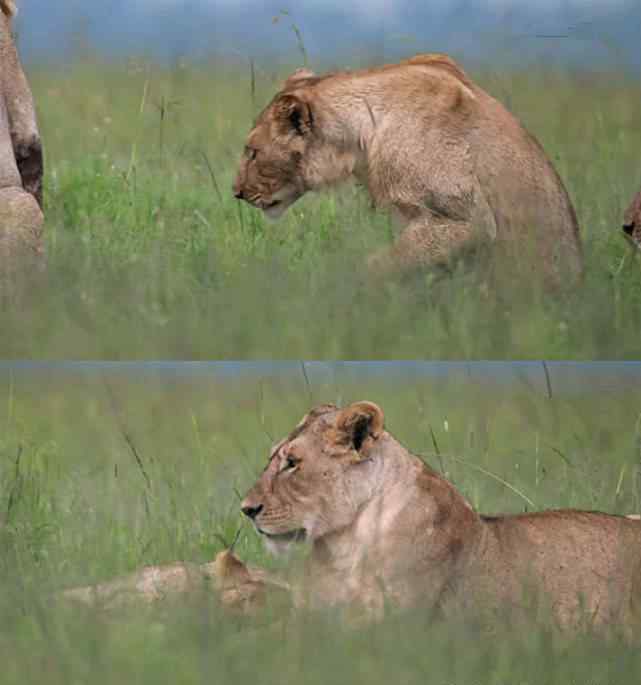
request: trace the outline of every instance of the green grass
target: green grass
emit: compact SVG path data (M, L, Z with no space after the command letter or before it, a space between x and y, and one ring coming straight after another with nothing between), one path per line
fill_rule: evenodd
M44 283L25 273L18 279L15 298L2 304L0 357L61 358L344 358L637 358L641 323L640 258L632 254L619 232L623 210L641 183L641 106L637 83L613 72L585 74L543 67L520 72L502 68L471 71L475 78L519 115L544 145L565 180L579 214L587 261L587 279L578 292L558 302L529 292L528 283L518 283L501 297L481 293L477 274L459 272L435 284L428 273L406 282L390 280L377 289L366 284L362 271L365 255L389 243L394 235L387 216L371 212L365 192L354 188L303 198L279 223L267 224L259 213L234 201L230 189L239 154L254 115L276 90L284 74L257 64L255 92L250 89L250 68L217 62L164 69L142 61L107 66L89 58L56 70L43 67L30 70L46 148L47 240L51 266Z
M4 373L0 379L0 505L6 520L0 531L0 652L4 683L107 683L112 682L243 683L490 683L497 684L637 683L641 672L638 651L586 636L575 639L557 637L540 625L512 632L497 625L492 636L459 622L430 624L421 613L390 617L380 625L349 630L333 616L300 614L276 626L263 619L241 621L222 614L213 596L185 599L146 610L126 609L107 614L52 602L52 592L77 584L99 582L151 563L210 560L221 547L219 535L230 541L240 524L237 498L258 476L273 441L288 432L312 403L370 398L384 407L388 428L406 445L443 470L482 512L525 511L529 498L538 508L569 506L623 513L641 511L639 471L639 391L553 397L523 388L488 389L459 379L346 382L339 372L331 383L306 385L301 379L215 380L203 374L191 378L137 374L75 374L61 375ZM272 565L249 526L243 526L236 550L245 561ZM123 435L127 433L140 458L141 469Z

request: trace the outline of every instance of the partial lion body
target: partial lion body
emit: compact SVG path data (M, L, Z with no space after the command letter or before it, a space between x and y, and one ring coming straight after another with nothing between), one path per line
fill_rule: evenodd
M637 247L641 248L641 189L635 196L625 213L623 227L624 232Z
M392 250L373 258L371 267L382 270L448 263L451 258L486 246L503 253L520 273L530 264L550 282L572 282L582 271L582 253L576 216L564 185L539 144L502 105L473 82L454 61L444 55L418 55L399 64L317 77L308 72L294 74L259 118L248 139L248 148L257 150L251 159L243 159L235 187L236 195L269 212L273 199L290 203L308 190L316 190L352 176L363 182L377 207L391 209L404 228ZM286 117L293 117L296 130L287 134ZM287 164L287 150L293 151L292 165Z
M24 73L12 38L9 18L15 9L13 3L2 0L0 18L0 275L5 275L26 256L36 256L39 263L43 251L42 238L42 185L43 165L42 150L31 91Z
M10 17L14 15L16 11L15 3L11 0L0 0L0 9L6 16Z

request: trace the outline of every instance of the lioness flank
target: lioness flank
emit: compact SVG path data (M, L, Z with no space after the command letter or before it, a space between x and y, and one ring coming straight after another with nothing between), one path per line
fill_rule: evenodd
M366 186L375 206L390 209L403 228L393 247L369 258L369 267L375 273L446 264L454 257L491 248L495 256L499 249L524 279L539 272L552 287L570 283L582 272L582 254L577 219L565 187L540 145L505 107L473 82L449 56L439 54L418 55L396 64L358 71L346 71L317 76L305 68L294 72L258 118L248 137L233 189L235 196L264 211L267 216L277 218L307 191L319 189L353 177ZM523 271L531 263L535 269Z
M43 160L42 149L31 91L20 63L11 32L11 18L15 10L14 3L9 0L0 0L0 275L12 265L13 260L24 255L40 255L42 251L42 192Z
M479 514L453 485L411 453L385 429L382 409L370 402L358 402L342 409L332 405L319 406L306 415L290 435L273 447L266 469L242 501L242 509L271 550L281 552L301 540L312 544L308 570L309 588L302 596L316 606L359 604L375 615L382 613L387 600L401 607L423 607L439 615L461 610L517 613L523 602L535 599L545 605L562 628L578 628L584 619L594 628L628 629L637 617L641 595L641 523L637 518L574 510L554 510L527 514L488 516Z

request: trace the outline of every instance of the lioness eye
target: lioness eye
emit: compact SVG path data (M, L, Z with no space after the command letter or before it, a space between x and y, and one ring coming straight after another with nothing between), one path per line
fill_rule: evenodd
M256 157L257 152L256 149L250 148L248 148L250 147L246 148L246 153L250 161L253 161Z
M295 468L298 464L299 460L291 456L287 458L285 466L286 469L291 469Z

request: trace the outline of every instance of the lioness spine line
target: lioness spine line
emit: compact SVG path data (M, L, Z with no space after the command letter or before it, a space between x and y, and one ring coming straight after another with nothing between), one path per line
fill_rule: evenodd
M16 11L16 7L13 0L0 0L0 8L5 15L10 17L14 15Z

